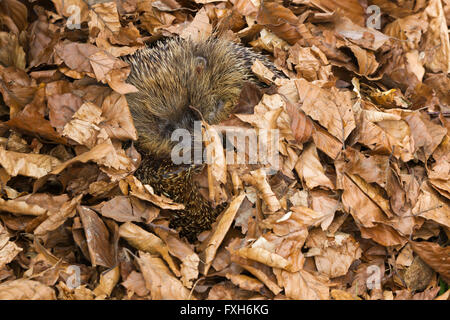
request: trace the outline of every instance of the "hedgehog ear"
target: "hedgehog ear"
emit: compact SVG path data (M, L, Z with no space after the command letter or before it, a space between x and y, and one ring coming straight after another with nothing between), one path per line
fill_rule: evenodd
M195 66L195 70L197 74L201 74L203 72L207 65L207 59L201 56L196 56L194 60Z

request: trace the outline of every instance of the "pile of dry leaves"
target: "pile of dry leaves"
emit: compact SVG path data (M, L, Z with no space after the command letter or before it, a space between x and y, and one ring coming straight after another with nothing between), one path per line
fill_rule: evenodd
M303 0L281 1L239 0L5 0L0 2L0 184L0 299L439 299L449 299L450 264L450 91L449 0ZM269 88L244 87L237 113L226 123L243 128L278 129L280 170L271 176L258 165L225 165L221 144L203 179L211 201L229 203L211 230L200 235L198 242L190 244L168 227L168 216L181 207L132 176L141 159L132 142L137 136L124 95L136 89L125 81L131 69L119 57L132 53L147 44L166 36L201 37L214 33L269 55L288 78L277 77L257 61L251 69Z

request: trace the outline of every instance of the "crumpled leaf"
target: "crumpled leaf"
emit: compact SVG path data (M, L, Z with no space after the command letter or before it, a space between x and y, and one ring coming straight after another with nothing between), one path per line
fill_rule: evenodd
M441 275L444 280L448 283L450 279L450 247L442 247L435 243L429 242L423 242L409 241L410 244L415 253L417 253L422 259L428 265Z
M327 237L326 233L319 229L315 229L311 231L305 246L310 248L306 256L313 256L314 258L317 269L321 274L324 274L330 278L335 278L347 274L349 267L353 262L361 257L362 250L360 249L358 244L351 235L338 232L331 237Z
M24 279L16 279L18 280L8 281L0 284L0 300L55 300L56 298L55 291L51 288L37 281Z
M151 298L154 300L170 299L168 300L188 300L195 299L195 297L191 295L188 289L184 287L180 281L174 277L164 263L162 259L155 257L148 253L141 252L138 261L141 271L144 277L147 288L150 290Z
M0 163L5 170L12 176L22 175L31 177L35 178L39 178L44 176L51 171L61 163L57 158L51 156L45 155L24 153L20 153L6 150L0 146Z
M203 241L202 245L199 248L200 252L200 258L203 264L201 267L201 272L206 275L208 271L219 247L232 223L237 212L245 197L245 193L242 193L233 199L228 207L217 219L212 231L207 239Z
M181 275L178 267L170 255L167 245L163 242L160 238L153 234L148 232L134 224L130 222L126 222L120 226L119 231L120 236L128 241L132 245L139 250L153 254L160 254L162 258L166 261L170 268L173 273L178 277Z

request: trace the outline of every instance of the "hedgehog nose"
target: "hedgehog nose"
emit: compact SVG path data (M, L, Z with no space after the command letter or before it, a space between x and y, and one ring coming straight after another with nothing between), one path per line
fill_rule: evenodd
M186 129L191 132L193 132L195 121L199 121L201 118L197 111L189 108L184 112L179 120L179 127L182 128Z
M193 120L194 121L199 121L201 120L201 116L200 112L196 109L190 108L188 108L188 114L189 118Z

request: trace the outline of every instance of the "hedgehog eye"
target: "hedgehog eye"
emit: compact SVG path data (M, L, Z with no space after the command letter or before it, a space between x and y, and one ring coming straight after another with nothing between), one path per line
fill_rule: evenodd
M217 104L217 111L222 111L224 107L225 104L223 100L221 99L220 99Z
M175 129L175 127L171 122L167 121L160 121L160 122L158 125L160 131L163 136L170 136Z

